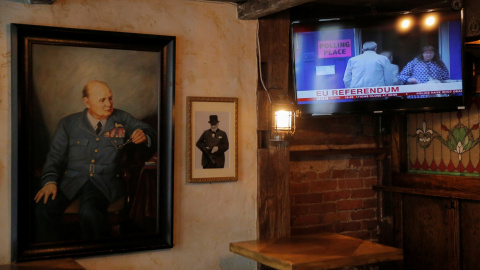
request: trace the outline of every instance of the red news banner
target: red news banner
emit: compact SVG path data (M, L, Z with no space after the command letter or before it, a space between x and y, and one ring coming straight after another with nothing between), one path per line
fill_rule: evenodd
M298 102L315 101L340 100L349 99L379 98L400 97L418 95L431 95L429 96L462 93L462 83L460 80L455 82L441 83L430 83L414 85L387 86L383 87L348 88L344 89L311 90L307 91L301 91L297 93Z

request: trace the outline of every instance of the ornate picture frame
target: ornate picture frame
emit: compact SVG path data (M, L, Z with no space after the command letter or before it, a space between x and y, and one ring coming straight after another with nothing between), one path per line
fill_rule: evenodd
M187 97L187 183L195 183L237 181L238 179L238 98L220 97Z
M173 186L174 132L175 37L168 36L11 24L12 72L12 261L20 261L129 252L173 247ZM52 173L59 191L64 191L66 175L71 173L79 148L74 151L72 144L85 146L80 153L90 153L88 148L96 142L87 138L86 135L95 136L100 147L91 153L113 153L119 157L110 163L100 163L101 156L92 157L84 167L90 169L88 179L79 176L81 169L77 171L77 180L91 182L100 190L102 185L101 178L122 187L118 191L121 208L108 208L108 232L100 237L85 238L78 219L82 219L73 206L80 195L68 197L70 204L66 210L61 212L62 230L58 240L37 240L45 234L39 233L38 205L45 202L34 199L44 187L46 160L51 160L52 145L58 142L57 134L62 133L66 124L72 119L87 123L87 115L90 111L85 98L92 90L86 87L92 80L108 86L113 96L113 110L105 125L110 127L96 135L84 125L85 137L76 139L80 130L70 131L61 144L67 153L63 159L57 157L58 173ZM140 123L150 131L141 142L127 143ZM102 152L101 141L109 151ZM69 118L73 115L81 115L84 118ZM105 196L108 191L101 190Z

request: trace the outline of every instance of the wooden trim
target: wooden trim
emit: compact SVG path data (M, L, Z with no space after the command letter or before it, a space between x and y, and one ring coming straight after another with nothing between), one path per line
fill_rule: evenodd
M392 172L399 173L407 171L407 162L408 158L407 154L406 133L406 125L407 117L403 114L399 114L392 117L391 124L391 146L392 150L391 159Z
M49 5L54 3L57 0L25 0L25 3L28 4L32 5L35 4L45 4Z
M480 177L457 176L451 175L416 174L412 173L403 173L399 174L394 174L393 179L392 186L419 189L429 189L435 191L446 191L462 193L469 194L480 194Z
M305 3L313 2L316 0L252 0L238 6L237 10L238 14L238 19L243 20L253 20L285 10Z
M299 160L308 159L312 157L316 157L334 155L348 155L346 154L355 155L374 155L380 158L385 157L386 153L386 149L378 148L353 148L349 149L333 149L311 150L290 150L290 160Z
M11 270L32 269L47 269L56 270L54 269L61 270L84 270L85 268L81 266L81 265L71 258L66 258L62 259L44 260L26 262L9 264L10 265L0 265L0 270Z
M427 196L432 197L449 198L453 199L476 200L480 200L480 194L475 194L463 192L446 191L440 190L417 189L417 188L394 187L384 186L374 186L373 189L379 191L397 193Z

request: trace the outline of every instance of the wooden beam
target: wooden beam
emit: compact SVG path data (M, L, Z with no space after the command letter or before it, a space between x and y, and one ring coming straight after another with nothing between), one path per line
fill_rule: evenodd
M237 7L238 19L245 20L252 20L282 11L305 3L313 2L316 0L252 0L243 4L242 4Z
M290 236L290 199L288 190L289 186L289 142L274 142L270 141L271 117L271 103L263 86L259 84L257 90L257 104L258 110L257 117L258 141L257 160L258 176L257 195L258 239L266 239ZM263 78L272 99L279 96L286 96L288 92L289 55L288 51L290 16L289 11L283 11L259 20L259 46L262 52L259 56L263 71ZM286 68L272 68L281 66ZM272 88L276 93L272 93Z
M34 4L52 4L57 0L25 0L23 1L27 4L33 5Z
M478 15L480 12L480 2L478 1L470 0L465 2L464 16L465 20L465 37L466 37L468 41L478 40L480 37L480 21L478 17Z

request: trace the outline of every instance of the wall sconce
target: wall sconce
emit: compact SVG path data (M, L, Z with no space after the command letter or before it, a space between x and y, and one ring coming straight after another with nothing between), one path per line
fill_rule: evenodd
M291 136L295 131L295 111L287 106L277 106L273 105L272 134L272 141L276 141L278 142L283 141L287 138Z

